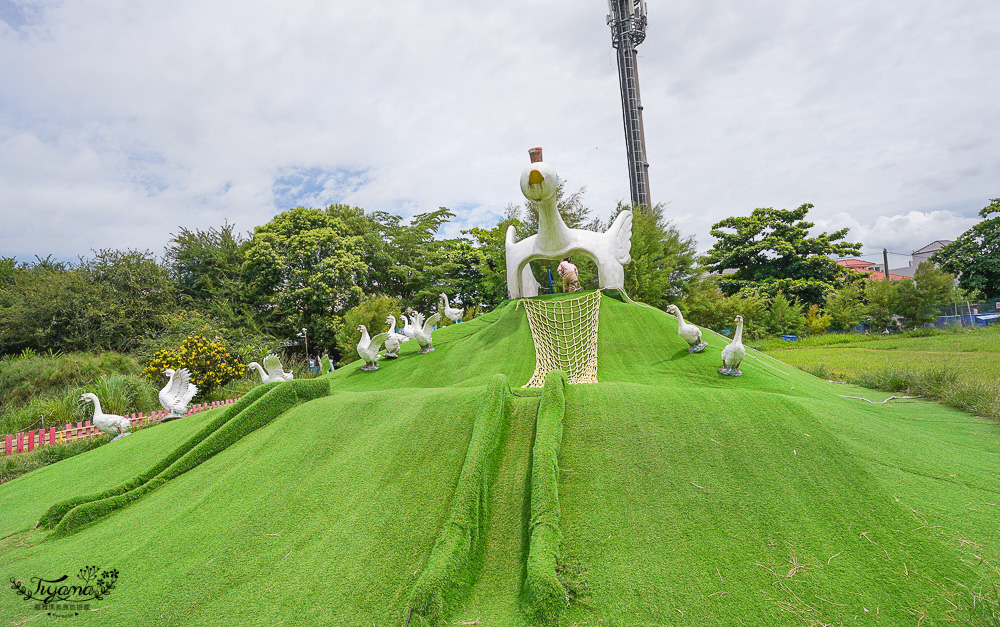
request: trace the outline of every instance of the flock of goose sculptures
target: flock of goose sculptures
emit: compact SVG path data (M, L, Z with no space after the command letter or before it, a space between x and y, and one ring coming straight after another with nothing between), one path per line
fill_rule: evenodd
M737 315L734 320L737 324L733 341L723 349L721 354L723 366L718 369L719 373L728 376L741 376L742 372L738 369L746 354L746 349L742 342L743 320L742 316ZM678 335L689 344L688 353L700 353L708 346L702 339L702 333L700 328L685 321L679 308L674 304L667 306L666 311L676 317L678 321Z
M396 358L401 344L413 339L421 346L420 355L434 350L431 344L431 334L434 326L441 318L442 314L454 322L461 322L464 310L450 307L447 295L441 294L444 304L441 312L436 313L425 321L422 314L413 313L411 317L401 316L404 326L401 333L396 333L396 320L394 316L387 317L390 330L370 338L364 325L357 327L362 333L362 339L358 346L358 353L366 362L362 369L368 371L377 369L378 354L383 345L386 349L385 358ZM164 369L168 381L158 394L159 403L169 415L162 420L167 421L183 417L190 402L199 389L191 382L189 369ZM93 424L100 431L114 436L113 441L130 434L131 420L123 416L104 413L98 395L89 392L81 395L80 400L94 404ZM262 383L288 381L294 378L293 372L284 370L278 355L270 354L263 360L263 366L255 361L247 365L248 369L256 368Z
M413 339L420 347L416 354L425 354L433 351L432 340L432 333L436 324L441 320L442 316L446 317L456 324L462 322L464 308L452 308L446 294L442 293L443 308L426 319L420 312L413 312L409 317L403 314L399 317L404 326L397 332L396 317L390 314L386 320L388 330L371 337L365 325L359 325L356 329L362 333L357 348L357 353L364 362L361 370L368 372L379 370L378 362L381 358L395 359L402 344ZM385 354L380 354L384 346Z

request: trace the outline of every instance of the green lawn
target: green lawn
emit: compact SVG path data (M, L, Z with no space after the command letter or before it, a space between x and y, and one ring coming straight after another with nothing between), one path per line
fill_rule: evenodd
M915 400L874 405L840 395L885 399L888 394L823 381L752 350L738 379L717 375L724 338L706 332L708 350L691 356L667 314L604 296L600 314L598 383L567 388L558 478L562 544L560 574L573 599L559 625L971 625L972 592L985 581L1000 580L1000 425L938 404ZM71 622L75 625L403 625L410 594L447 519L480 407L493 374L504 374L515 389L531 377L535 357L523 307L510 303L493 313L435 332L435 352L419 356L410 344L376 373L363 373L358 362L326 376L330 395L300 404L147 495L69 536L54 538L32 525L57 500L113 487L156 464L219 414L217 409L147 430L0 485L0 573L6 579L73 574L86 565L119 570L118 587ZM528 545L537 394L515 390L495 479L481 505L489 517L483 533L481 566L445 624L528 626L522 589ZM9 590L0 595L0 625L40 624L53 620ZM976 357L997 337L984 335L961 353ZM903 343L881 352L917 351ZM941 346L942 335L923 347Z

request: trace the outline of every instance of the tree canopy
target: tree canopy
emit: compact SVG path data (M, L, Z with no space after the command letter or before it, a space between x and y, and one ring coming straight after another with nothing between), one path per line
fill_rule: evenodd
M959 284L962 289L979 293L982 297L989 298L1000 297L1000 198L995 198L978 213L983 220L964 233L959 238L935 252L930 259L944 270L959 276ZM995 217L988 218L992 214L999 214Z
M822 304L827 293L849 281L858 280L860 276L835 263L831 256L860 255L861 244L842 241L849 232L847 228L810 237L809 232L815 225L804 220L813 204L804 204L794 210L756 208L750 216L727 218L713 225L711 233L718 240L702 259L703 266L713 272L736 271L720 277L719 286L727 294L754 292L774 297L780 291L807 304Z

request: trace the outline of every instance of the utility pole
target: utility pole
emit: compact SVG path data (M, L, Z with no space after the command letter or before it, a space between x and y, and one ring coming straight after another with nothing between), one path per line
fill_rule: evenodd
M647 21L646 0L609 0L609 14L606 20L612 31L612 46L616 49L619 74L630 181L631 198L633 205L651 207L648 178L644 132L638 80L636 47L644 41Z
M887 249L883 247L884 274L884 280L889 281L889 270L887 256Z

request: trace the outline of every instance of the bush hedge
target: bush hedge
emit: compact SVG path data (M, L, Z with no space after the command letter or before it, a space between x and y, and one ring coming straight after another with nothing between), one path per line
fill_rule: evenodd
M444 624L448 616L461 599L471 591L482 565L488 522L489 490L496 476L510 424L510 400L512 396L507 378L500 373L491 378L487 391L475 418L472 435L453 498L449 514L436 541L423 571L411 591L409 604L411 612L425 618L429 624Z
M532 451L531 484L531 515L528 532L530 540L524 588L525 610L534 621L551 624L556 622L567 605L567 591L557 577L557 563L561 556L560 507L558 494L559 468L558 460L563 434L563 418L565 413L567 374L560 370L553 370L546 375L537 417L534 445Z

